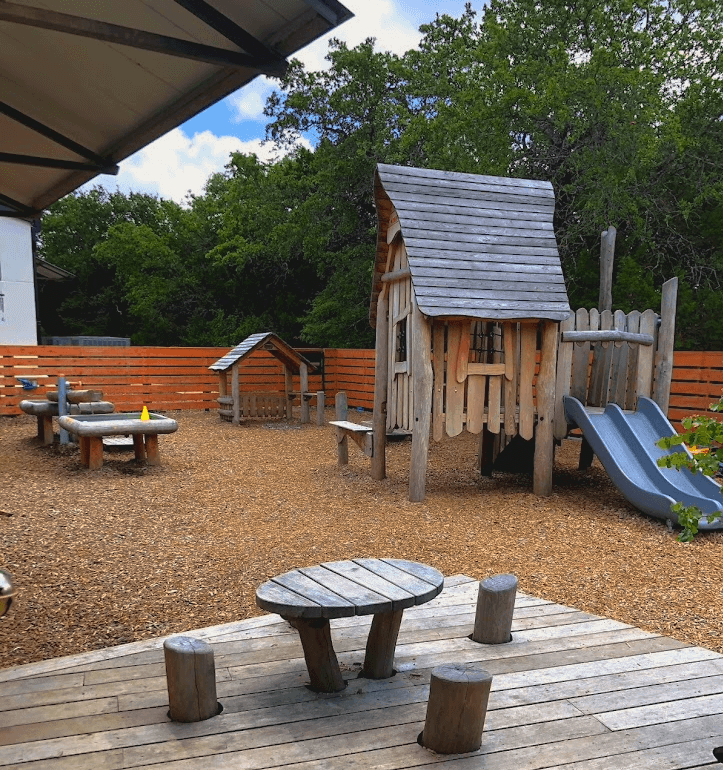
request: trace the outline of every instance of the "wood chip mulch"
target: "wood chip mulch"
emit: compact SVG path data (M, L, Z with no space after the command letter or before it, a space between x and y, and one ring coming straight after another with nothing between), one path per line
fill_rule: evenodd
M431 446L425 503L407 502L410 441L391 443L387 451L388 479L376 483L369 477L369 461L352 443L347 467L337 467L334 429L328 426L256 421L234 426L208 411L168 413L179 421L179 432L159 439L161 467L138 465L128 449L106 450L104 468L94 473L81 467L76 445L43 447L36 437L36 419L24 415L0 418L0 566L13 574L19 592L15 603L0 625L0 668L233 621L260 614L254 603L255 588L271 576L298 567L352 557L397 557L429 563L448 575L462 573L479 579L498 573L516 573L522 591L723 653L723 532L702 534L691 544L680 544L662 521L646 517L627 504L596 460L590 471L577 471L579 443L568 439L557 453L552 497L534 497L528 475L500 474L485 479L476 472L476 438L467 434ZM357 422L371 417L352 413Z

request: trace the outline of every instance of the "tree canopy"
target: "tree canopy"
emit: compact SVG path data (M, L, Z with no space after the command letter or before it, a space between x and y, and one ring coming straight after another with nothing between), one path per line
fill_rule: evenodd
M377 162L548 180L556 192L555 226L572 307L597 304L600 232L612 224L618 229L613 304L627 311L659 304L661 284L675 274L680 278L677 345L684 348L723 349L723 64L723 6L715 0L491 0L479 17L469 5L459 18L440 15L423 27L420 47L401 56L375 50L373 39L352 48L337 40L330 42L327 70L309 71L295 60L266 106L268 140L292 152L282 161L266 165L253 156L233 155L225 171L210 178L203 193L184 207L144 195L95 192L72 195L53 206L43 221L42 255L79 276L72 287L53 287L53 302L41 319L47 333L129 334L135 343L231 345L253 331L271 330L292 341L327 346L370 346L373 338L367 321L375 238L372 175ZM311 138L315 150L298 149L299 137Z

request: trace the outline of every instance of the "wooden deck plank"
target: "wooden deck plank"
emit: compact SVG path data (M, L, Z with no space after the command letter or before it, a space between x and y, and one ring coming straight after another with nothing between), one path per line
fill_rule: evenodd
M678 770L717 766L710 750L723 742L723 655L521 593L516 598L512 643L482 646L467 638L474 622L478 581L461 576L446 579L444 592L424 606L406 609L397 644L394 677L384 680L359 679L370 618L350 617L332 620L332 634L342 673L350 685L340 693L320 696L304 686L309 680L298 636L288 624L271 615L188 632L195 637L208 639L215 648L218 698L224 706L223 714L200 723L180 724L169 721L161 638L0 672L0 766L29 770L113 770L145 767L166 770L293 768L303 770L345 768L387 770L443 766L447 770L533 770L563 767L567 770ZM482 746L475 754L443 759L415 743L423 724L431 670L441 663L479 663L494 676Z

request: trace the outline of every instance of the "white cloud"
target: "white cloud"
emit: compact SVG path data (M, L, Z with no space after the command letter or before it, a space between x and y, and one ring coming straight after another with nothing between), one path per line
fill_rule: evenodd
M344 0L344 4L356 16L292 56L300 59L308 70L320 70L328 68L329 64L325 59L328 49L328 41L332 36L344 40L351 49L369 37L377 38L376 49L391 51L399 55L419 45L421 36L417 28L419 23L432 20L435 14L431 10L413 23L401 13L396 0ZM266 121L263 110L267 98L278 85L267 77L260 77L228 97L225 102L232 112L232 122L237 123L245 120Z
M186 198L188 193L201 194L209 175L223 170L232 152L255 153L261 160L270 161L278 159L278 151L270 144L265 144L259 139L244 141L234 136L216 136L210 131L204 131L190 137L181 129L177 128L158 139L120 164L120 171L117 178L101 177L88 184L86 188L99 183L112 190L116 185L122 192L143 192L153 194L182 203Z
M388 51L401 55L410 49L418 46L421 39L417 22L410 21L400 9L401 3L397 0L344 0L344 4L355 16L348 21L294 55L302 61L308 69L325 69L328 65L324 58L328 50L328 38L335 37L345 41L350 48L359 44L369 37L376 38L376 49ZM424 22L434 18L434 11L430 10L428 19L425 14Z
M226 103L232 112L232 123L239 123L247 120L256 121L266 121L263 111L267 98L277 86L273 81L264 76L260 76L250 83L227 97Z

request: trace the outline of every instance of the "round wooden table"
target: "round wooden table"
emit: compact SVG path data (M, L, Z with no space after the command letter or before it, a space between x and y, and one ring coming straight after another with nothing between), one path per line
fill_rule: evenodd
M331 640L329 619L359 615L373 614L361 676L378 679L392 676L395 647L404 609L427 602L442 592L444 579L442 574L430 566L406 560L362 558L346 561L330 562L311 567L296 569L273 578L259 587L256 593L256 603L260 608L279 614L299 631L312 689L323 692L337 692L347 686L341 674Z

